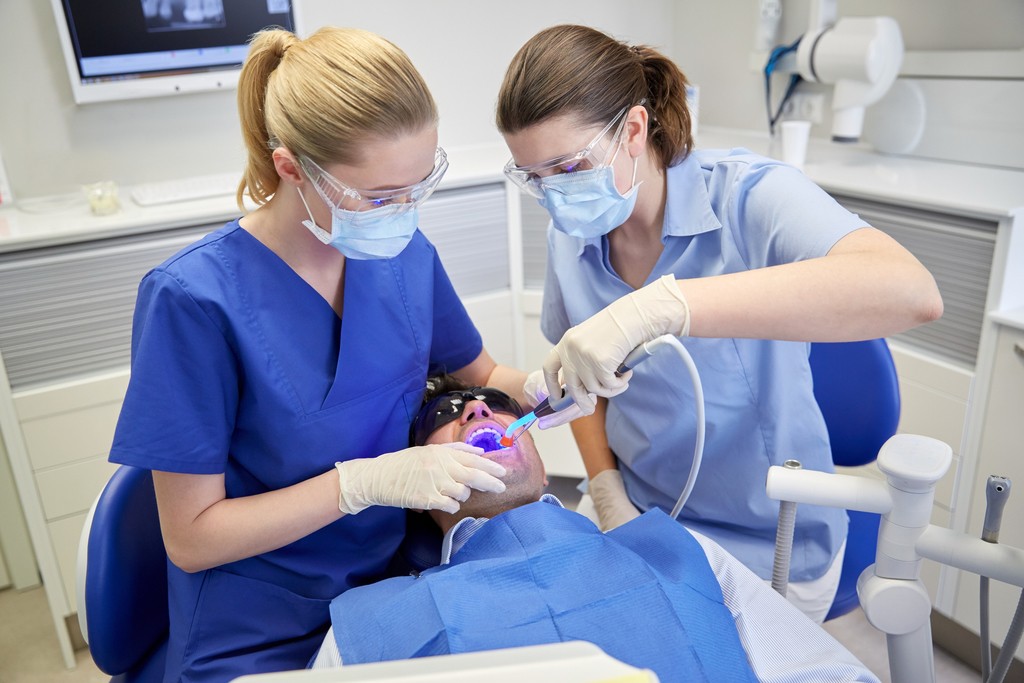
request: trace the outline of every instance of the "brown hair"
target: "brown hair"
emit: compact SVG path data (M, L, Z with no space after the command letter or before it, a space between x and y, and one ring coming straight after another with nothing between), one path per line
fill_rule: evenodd
M319 164L360 162L360 143L369 137L392 138L401 134L416 132L438 120L436 105L423 79L404 52L378 35L358 29L325 27L303 40L283 28L266 29L254 35L239 79L238 106L247 157L245 174L236 197L241 208L245 189L257 204L264 204L276 191L279 179L273 163L271 146L278 144Z
M643 100L650 115L649 139L663 165L670 166L684 158L693 147L690 115L686 100L687 80L679 68L667 57L649 46L631 46L592 28L576 25L559 25L540 31L518 51L508 68L499 92L496 116L497 127L501 133L515 133L555 116L574 115L587 125L606 124L624 107L636 105Z

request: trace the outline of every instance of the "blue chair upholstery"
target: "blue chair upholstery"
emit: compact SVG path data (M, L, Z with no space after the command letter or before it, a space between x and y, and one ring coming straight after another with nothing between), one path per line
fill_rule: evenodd
M830 440L834 464L851 467L874 462L882 445L896 433L901 408L898 380L890 351L884 338L864 341L835 343L815 343L811 345L810 362L814 384L814 394L824 417ZM856 591L857 580L864 569L874 562L880 518L878 514L848 511L850 521L847 544L838 591L826 619L832 619L847 613L859 605Z
M96 501L87 521L79 551L79 618L94 661L102 671L113 676L116 683L162 681L168 633L167 560L161 534L151 471L122 465L110 479Z

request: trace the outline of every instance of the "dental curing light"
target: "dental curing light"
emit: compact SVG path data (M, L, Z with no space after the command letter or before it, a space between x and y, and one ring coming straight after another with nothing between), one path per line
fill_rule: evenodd
M563 387L561 398L552 401L550 396L542 400L533 411L525 415L509 425L504 435L500 440L501 445L505 447L511 447L521 434L528 430L537 419L548 416L569 407L575 403L572 397L566 393ZM619 366L615 373L617 377L629 371L648 357L653 353L654 342L642 344L634 349ZM648 345L652 345L649 351ZM521 429L518 434L516 432Z
M705 437L705 409L702 385L695 363L683 344L674 336L666 334L644 343L632 350L615 372L618 377L629 371L654 354L659 347L667 345L674 346L687 368L693 386L696 424L696 436L693 457L690 471L683 489L670 514L673 519L677 518L693 490L702 461ZM508 447L539 418L565 409L575 402L563 389L563 396L553 401L548 397L539 404L535 410L509 425L500 441L503 446Z

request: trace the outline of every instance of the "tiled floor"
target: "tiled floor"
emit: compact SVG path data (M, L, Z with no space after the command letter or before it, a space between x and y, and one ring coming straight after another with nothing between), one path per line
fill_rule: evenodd
M887 650L885 636L868 623L862 610L856 609L848 614L826 623L823 627L842 643L885 683L891 683ZM935 680L939 683L977 683L981 678L981 674L939 648L934 648Z
M44 590L37 588L21 592L11 589L0 591L0 683L105 683L111 679L98 670L85 649L77 652L77 668L69 671L64 666Z

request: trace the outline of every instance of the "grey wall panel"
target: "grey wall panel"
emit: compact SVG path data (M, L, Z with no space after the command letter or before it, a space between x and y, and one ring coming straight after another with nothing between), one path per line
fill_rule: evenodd
M130 360L131 324L138 284L148 270L187 245L221 226L217 224L0 253L0 347L13 390L127 366ZM437 192L421 209L421 229L436 246L459 295L463 297L510 287L507 218L504 184L497 183L479 187Z
M895 206L867 200L836 196L837 201L860 216L869 224L890 235L915 255L932 274L943 297L944 313L941 319L894 336L899 339L937 354L945 358L971 366L975 365L983 320L997 227L993 222L919 209Z
M437 249L443 264L459 296L464 297L510 288L507 214L504 183L437 192L420 208L420 228Z
M147 271L183 247L221 225L192 226L192 227L124 237L93 240L67 245L37 248L0 254L0 343L12 389L53 382L75 376L126 366L129 362L131 323L138 283Z
M547 260L547 231L550 220L549 215L545 209L539 205L534 197L520 193L522 225L524 284L526 289L543 289Z

